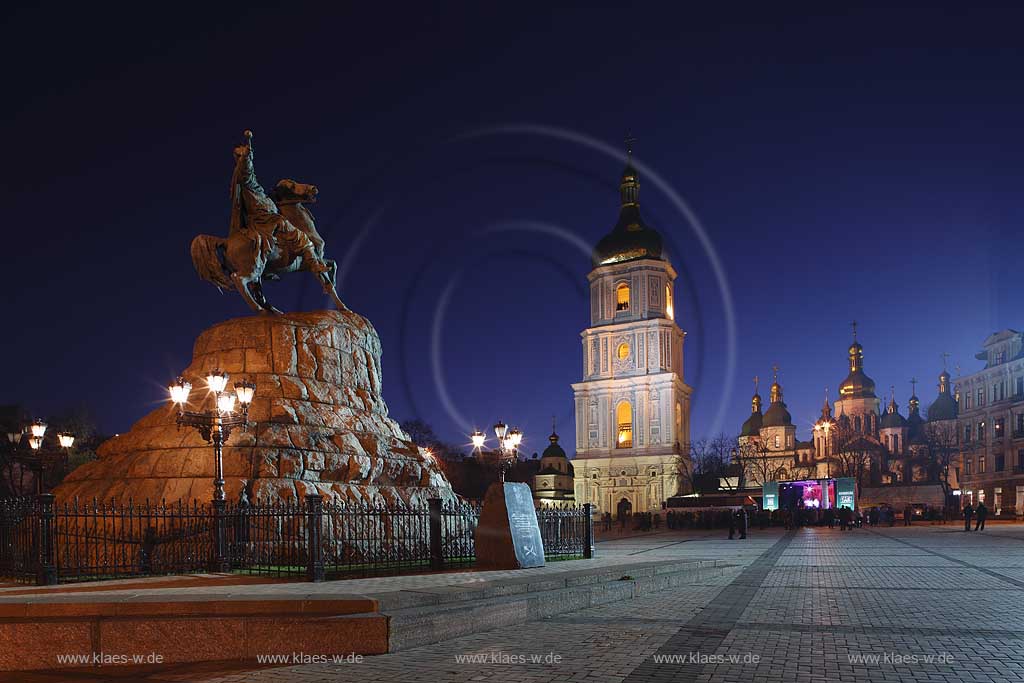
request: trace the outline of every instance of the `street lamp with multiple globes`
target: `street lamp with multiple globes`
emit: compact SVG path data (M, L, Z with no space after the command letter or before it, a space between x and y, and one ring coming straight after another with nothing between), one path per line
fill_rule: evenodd
M195 427L204 439L212 444L214 449L214 488L213 501L222 503L225 499L222 454L223 445L227 442L232 430L237 427L246 428L248 412L255 393L255 383L248 381L235 382L233 392L226 391L229 378L228 372L215 369L206 378L209 391L214 395L215 408L211 410L201 411L190 411L185 409L192 387L190 383L180 376L168 387L171 400L178 410L177 424ZM240 409L236 410L236 400Z
M24 431L12 431L7 433L14 459L31 470L35 481L35 491L37 495L43 494L43 476L46 469L51 468L56 464L62 464L66 467L69 449L73 446L75 437L72 433L64 431L58 433L57 437L59 445L64 451L60 453L49 452L43 451L44 436L49 426L42 419L35 419L28 428L28 443L30 450L27 454L23 454L18 448L24 435Z
M499 481L504 482L508 469L518 456L518 449L523 437L522 432L517 428L510 429L507 425L499 420L493 427L498 443L498 447L501 457L499 465ZM479 430L475 430L470 436L475 451L481 451L486 443L486 436Z

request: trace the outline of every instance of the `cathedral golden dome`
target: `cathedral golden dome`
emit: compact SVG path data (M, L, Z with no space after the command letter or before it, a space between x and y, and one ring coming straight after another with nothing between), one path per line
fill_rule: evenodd
M855 339L848 349L849 364L850 370L849 374L839 387L840 398L875 398L875 382L863 372L863 348Z

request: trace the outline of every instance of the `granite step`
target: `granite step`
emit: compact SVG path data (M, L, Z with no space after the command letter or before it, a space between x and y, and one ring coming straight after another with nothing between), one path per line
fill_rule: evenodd
M378 601L380 613L388 618L388 651L392 652L438 642L503 626L518 624L577 610L634 598L654 592L695 583L707 578L720 575L732 565L720 560L669 560L644 563L629 563L529 577L530 570L521 570L523 577L494 581L367 595Z

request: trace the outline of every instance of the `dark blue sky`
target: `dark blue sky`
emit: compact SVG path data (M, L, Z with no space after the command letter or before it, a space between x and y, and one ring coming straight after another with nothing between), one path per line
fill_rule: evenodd
M499 418L522 425L530 448L541 448L553 413L571 449L571 389L581 372L579 333L589 322L584 280L590 264L577 243L594 244L615 222L621 155L621 139L633 130L639 162L686 202L704 226L726 275L736 319L736 373L726 381L728 334L710 254L652 175L642 177L641 204L648 223L663 232L680 275L676 317L687 332L687 381L695 386L694 437L710 432L727 400L722 428L735 432L749 410L750 378L779 363L787 402L804 439L819 409L823 389L844 379L850 319L858 319L868 372L886 394L891 383L904 407L913 375L925 406L931 401L943 351L971 371L982 339L997 328L1023 326L1020 283L1024 98L1021 9L705 6L672 10L524 8L507 11L449 4L409 11L281 7L110 11L97 8L24 10L4 18L5 122L0 132L7 243L0 281L7 305L0 398L46 415L87 403L107 432L124 431L164 395L162 386L188 363L195 335L215 322L248 312L237 294L221 294L195 276L186 248L195 233L226 234L232 147L245 127L255 130L256 171L266 186L285 176L319 185L322 197L314 210L332 256L348 265L339 290L350 306L373 320L384 342L385 395L396 418L421 416L451 441L466 440L455 414L483 427ZM268 286L269 297L283 309L325 305L306 275Z

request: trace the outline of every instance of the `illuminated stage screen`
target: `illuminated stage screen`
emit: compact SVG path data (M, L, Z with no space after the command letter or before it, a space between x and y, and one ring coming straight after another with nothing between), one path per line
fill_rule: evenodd
M836 481L832 479L824 479L820 480L808 480L780 483L779 488L780 503L783 508L827 509L836 507Z

